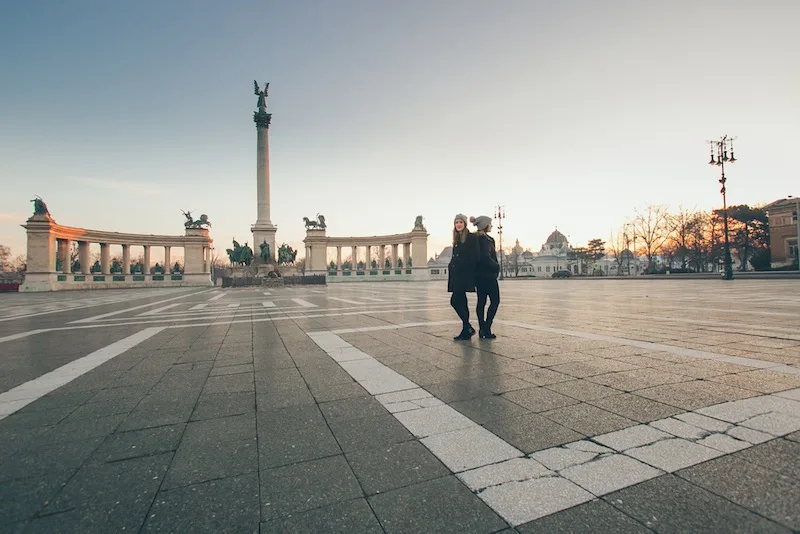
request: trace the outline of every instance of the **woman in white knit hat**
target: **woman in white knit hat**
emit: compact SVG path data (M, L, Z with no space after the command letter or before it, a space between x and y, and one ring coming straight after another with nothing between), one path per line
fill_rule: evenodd
M469 322L469 310L466 293L475 291L475 279L477 256L478 251L475 235L471 233L467 227L468 218L462 214L457 214L454 219L453 238L453 251L451 260L448 267L448 291L452 293L450 302L462 322L462 329L460 334L454 337L455 340L469 340L476 331Z
M499 287L497 279L500 269L494 239L487 234L492 230L492 220L489 216L470 217L471 222L477 227L476 237L478 244L478 256L476 276L477 302L477 313L479 325L479 337L483 339L495 339L496 335L492 333L491 327L500 302ZM490 303L485 319L483 315L488 298Z

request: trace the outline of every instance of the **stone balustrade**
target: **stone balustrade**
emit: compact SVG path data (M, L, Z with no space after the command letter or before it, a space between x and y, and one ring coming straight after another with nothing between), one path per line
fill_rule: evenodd
M328 282L428 279L427 260L427 240L428 234L424 227L418 226L408 233L377 236L328 237L325 229L316 228L307 229L305 241L306 274L326 274ZM330 249L336 249L334 264L335 269L331 268L328 254ZM343 251L351 257L348 268L344 268ZM377 248L376 266L372 266L372 252ZM363 261L363 268L358 269L359 261ZM387 256L391 259L388 268L386 264ZM387 247L391 247L391 251L387 254Z
M144 287L212 286L210 274L212 241L206 228L186 228L184 236L172 236L111 232L58 225L47 213L30 217L23 226L27 233L27 267L24 284L20 287L20 291L47 291L73 289ZM153 247L163 247L165 260L160 273L151 273L151 254ZM141 273L131 273L132 247L142 247L143 258ZM182 272L172 272L172 250L178 248L183 249L184 266ZM111 246L121 246L121 271L116 273L111 272ZM100 244L100 272L91 272L92 266L90 250L91 244ZM78 242L78 254L79 272L71 272L70 249L73 242Z

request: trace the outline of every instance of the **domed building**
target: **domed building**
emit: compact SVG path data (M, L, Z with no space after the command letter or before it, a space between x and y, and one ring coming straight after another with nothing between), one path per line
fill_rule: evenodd
M540 254L545 253L553 253L553 251L570 250L569 243L567 237L556 228L547 238L545 243L541 246Z

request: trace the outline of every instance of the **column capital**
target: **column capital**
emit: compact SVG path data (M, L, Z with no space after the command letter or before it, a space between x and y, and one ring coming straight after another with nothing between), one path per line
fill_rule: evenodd
M272 114L261 110L254 112L253 118L257 128L269 128L270 123Z

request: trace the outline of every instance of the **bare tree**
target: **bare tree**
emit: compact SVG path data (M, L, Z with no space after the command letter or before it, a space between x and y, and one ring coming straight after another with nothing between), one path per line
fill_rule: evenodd
M673 245L674 255L680 257L682 270L687 270L687 260L690 244L696 234L696 230L702 225L702 214L679 206L678 213L670 217L672 230L670 237Z
M644 243L643 248L648 261L648 272L653 272L654 268L654 257L659 254L662 248L669 238L670 232L670 216L666 207L662 205L651 205L646 207L644 211L636 210L636 215L633 221L633 228L636 235Z
M11 250L8 246L0 244L0 272L12 272L11 254Z
M606 244L606 252L613 257L617 268L616 271L618 275L623 271L623 266L629 256L627 237L624 232L615 234L611 232L609 240Z

